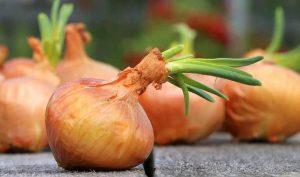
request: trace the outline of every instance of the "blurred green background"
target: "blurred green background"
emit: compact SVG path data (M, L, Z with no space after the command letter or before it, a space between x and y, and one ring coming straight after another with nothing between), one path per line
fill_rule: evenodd
M120 68L130 65L134 65L144 54L151 47L156 46L162 49L169 47L172 42L176 41L178 37L172 27L175 24L182 22L186 23L191 27L196 30L198 35L195 43L196 55L205 57L238 56L252 48L263 47L267 46L272 34L273 28L273 16L275 7L279 5L283 6L285 10L286 20L286 33L283 45L283 50L294 47L300 43L300 0L294 0L283 1L271 0L163 0L128 0L124 1L120 0L64 0L61 2L73 2L75 5L75 10L71 18L71 22L84 22L87 26L93 37L92 43L88 45L87 51L91 57L114 65ZM31 56L31 51L26 41L27 37L32 35L39 36L37 21L37 14L42 11L49 13L51 2L50 0L0 0L0 43L8 46L10 51L9 58L24 56Z

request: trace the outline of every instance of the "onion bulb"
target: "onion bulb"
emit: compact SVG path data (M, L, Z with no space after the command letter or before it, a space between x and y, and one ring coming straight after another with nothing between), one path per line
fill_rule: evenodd
M273 36L273 40L267 50L260 49L256 49L246 54L246 56L250 57L257 54L262 55L267 59L265 61L243 69L243 70L252 74L262 82L262 87L249 87L228 81L223 81L222 91L230 98L226 103L226 115L225 128L238 140L256 140L272 142L280 142L297 133L300 131L300 111L297 106L300 105L300 75L297 73L289 69L278 65L288 66L287 64L294 66L296 66L297 61L289 56L294 56L296 51L297 50L281 54L275 53L279 46L280 41L282 37L282 32L283 14L282 9L276 9L276 21L277 27ZM285 55L284 63L278 62Z
M30 77L17 77L4 80L0 85L0 122L2 122L0 125L0 152L13 151L38 151L47 146L47 138L45 128L45 112L47 103L55 87L52 85L43 81Z
M100 78L105 80L109 80L117 76L119 70L107 64L100 62L94 60L87 56L85 49L85 44L89 42L91 38L90 34L85 30L85 24L79 23L77 24L68 24L65 31L66 35L66 50L64 58L62 61L60 61L57 67L57 72L58 76L62 79L62 82L70 81L75 80L81 78L89 77L94 78Z
M300 131L300 110L297 108L300 103L300 76L293 71L279 66L263 64L247 68L246 71L252 74L262 82L263 86L261 87L249 87L239 84L227 81L224 85L222 91L227 95L229 99L226 103L226 111L227 117L225 123L226 129L231 132L234 137L239 140L266 140L272 142L276 142L284 140Z
M182 50L182 46L177 46L162 53L158 49L154 49L137 65L133 68L128 67L119 74L116 80L109 82L105 82L95 79L82 79L78 81L69 82L62 85L55 91L50 100L47 107L46 118L46 126L49 144L58 165L66 169L100 169L113 170L128 169L142 163L150 153L153 147L154 139L153 130L150 122L146 114L138 101L139 96L145 91L149 84L153 84L156 89L160 89L162 84L168 80L183 89L187 106L186 114L188 111L188 101L189 99L188 90L210 100L210 96L202 91L201 88L212 91L208 87L185 76L181 73L191 72L217 76L230 79L247 84L259 86L260 82L247 74L231 67L220 65L223 59L211 59L206 62L211 62L216 64L200 63L196 59L187 58L171 58ZM247 62L248 64L256 62L262 58L258 57L239 61L243 65Z

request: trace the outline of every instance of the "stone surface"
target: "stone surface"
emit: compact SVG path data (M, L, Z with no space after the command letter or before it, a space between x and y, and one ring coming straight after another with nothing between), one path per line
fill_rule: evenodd
M250 143L236 143L232 142L230 136L223 134L216 134L209 139L193 145L178 145L166 147L155 147L155 164L156 168L155 172L156 176L288 176L300 176L300 135L294 137L282 144ZM50 152L43 152L35 154L4 154L0 155L0 176L101 176L105 177L130 176L145 176L142 165L127 171L111 172L102 172L88 171L82 172L66 171L58 167Z

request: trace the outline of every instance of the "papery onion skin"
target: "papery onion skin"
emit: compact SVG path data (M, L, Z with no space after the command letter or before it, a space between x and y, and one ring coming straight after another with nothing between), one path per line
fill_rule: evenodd
M226 129L230 131L233 136L238 140L263 140L271 142L280 142L300 131L300 111L297 106L300 105L300 76L291 70L279 66L268 64L263 64L245 68L246 71L252 74L262 82L262 87L252 87L228 81L224 83L222 91L229 97L229 101L226 102L226 111L227 117L225 123Z
M153 126L155 138L155 143L162 145L178 143L179 142L192 143L207 137L221 126L223 122L225 114L223 99L212 95L216 102L215 103L211 103L190 92L190 112L186 117L183 113L185 108L183 95L181 89L169 83L165 83L160 91L152 87L148 87L146 91L140 96L140 102L147 114ZM204 76L202 77L193 75L194 79L198 80L207 85L214 85L215 79L214 77Z
M28 77L19 77L15 78L7 79L0 84L0 152L13 151L40 151L48 145L45 127L45 114L47 102L55 88L54 86L43 81Z
M135 166L143 162L149 155L153 147L154 138L151 124L142 108L138 103L137 96L129 94L126 90L118 87L102 86L102 81L94 79L83 79L79 81L67 83L59 87L53 95L48 104L46 123L47 132L50 146L58 165L66 169L127 169Z
M32 72L32 70L36 64L32 59L26 58L14 58L4 63L2 70L2 71L6 78L10 78L22 76L27 75L28 73Z
M119 72L119 70L112 66L92 59L86 54L85 49L85 44L89 42L91 38L90 34L85 30L84 24L79 23L77 24L71 24L67 25L66 30L66 50L64 58L62 61L60 61L57 67L57 72L58 76L62 79L62 82L73 81L82 78L100 78L106 80L110 80L116 77Z

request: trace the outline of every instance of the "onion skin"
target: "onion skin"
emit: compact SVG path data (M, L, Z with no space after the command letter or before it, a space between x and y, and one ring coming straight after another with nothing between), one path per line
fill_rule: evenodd
M162 145L178 143L179 142L192 143L196 141L207 137L222 125L225 115L224 103L222 99L213 95L212 96L216 101L215 103L211 103L190 92L190 111L187 117L184 114L184 98L181 89L169 83L165 83L160 91L152 87L148 87L146 91L140 96L140 102L147 114L153 126L155 138L155 143ZM198 76L194 76L195 79L209 85L213 85L215 78L206 76L201 78Z
M84 79L79 81L67 83L58 88L52 97L48 104L46 123L47 132L50 146L58 165L66 169L127 169L135 166L143 162L149 155L153 147L154 138L151 124L142 108L139 104L137 99L137 95L129 95L126 89L108 86L103 85L102 81L94 79Z
M64 58L62 61L60 61L57 67L57 72L58 76L62 79L62 82L73 81L82 78L100 78L106 80L110 80L116 77L119 72L119 70L109 65L92 59L88 57L85 51L85 44L89 42L91 38L90 34L85 30L85 26L81 23L77 24L71 24L67 25L66 30L66 50Z
M300 111L297 106L300 105L300 76L296 72L279 66L268 64L260 64L245 68L245 70L252 74L262 82L262 87L251 87L229 81L226 81L223 86L223 92L229 97L229 101L226 102L226 113L227 117L225 123L226 129L238 140L260 140L272 142L280 142L300 131Z
M26 75L32 72L33 69L36 64L32 59L26 58L14 58L4 63L2 70L2 71L6 78L10 78L22 76Z
M0 85L0 122L2 122L0 125L0 152L15 151L38 151L47 146L47 138L45 128L45 114L47 102L55 88L54 86L43 81L28 77L16 77L18 78L5 79Z

